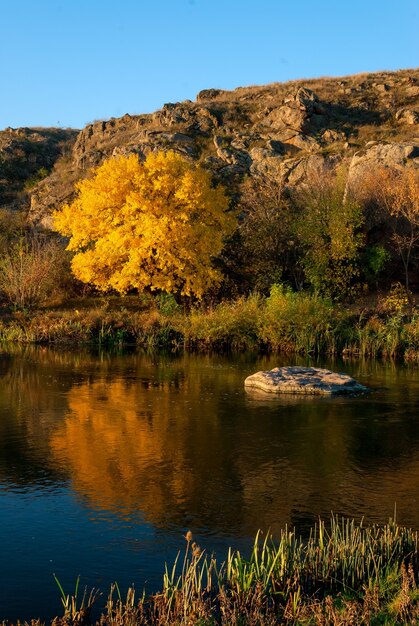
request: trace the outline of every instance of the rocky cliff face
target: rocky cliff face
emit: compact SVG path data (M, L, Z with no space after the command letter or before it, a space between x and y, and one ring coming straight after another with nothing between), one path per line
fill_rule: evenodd
M404 71L365 74L342 78L330 78L274 84L260 87L239 88L233 91L210 89L199 92L195 102L166 103L161 110L149 115L129 116L96 122L87 126L75 137L70 130L65 140L67 155L51 148L49 164L55 162L51 173L30 190L30 218L32 222L48 225L50 212L71 196L75 181L84 176L91 167L99 165L108 156L135 153L142 159L151 151L172 149L198 161L213 172L216 178L234 188L242 176L262 172L284 177L290 187L303 182L312 166L320 167L346 160L352 176L359 176L365 167L384 166L419 166L419 70ZM4 152L1 141L4 133L20 133L9 129L0 135L0 155Z
M55 163L60 159L71 153L71 148L79 132L72 129L44 128L40 129L20 128L16 129L8 128L0 132L0 207L15 209L24 208L30 205L30 196L40 180L49 176Z

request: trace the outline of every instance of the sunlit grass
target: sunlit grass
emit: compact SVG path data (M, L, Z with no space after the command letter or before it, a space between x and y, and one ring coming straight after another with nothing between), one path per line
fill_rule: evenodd
M356 313L315 294L307 292L293 292L278 286L273 289L269 297L254 294L231 301L225 301L209 307L196 306L186 310L171 301L151 298L134 306L125 307L122 300L115 306L110 306L105 302L90 301L88 306L81 306L78 302L74 308L10 312L0 317L0 341L6 342L58 344L96 344L107 346L135 345L149 349L213 351L253 351L279 353L296 353L308 355L344 355L412 360L419 360L419 314L414 310L408 315L399 312L384 312L374 309L360 313Z
M258 531L249 557L234 549L229 549L225 560L220 563L196 544L190 532L185 535L186 545L172 564L164 567L162 592L148 596L144 593L137 597L133 587L123 595L117 584L112 585L100 621L101 626L168 625L224 626L237 625L273 626L281 624L307 626L404 624L416 624L419 617L418 565L418 534L391 521L383 526L366 526L361 522L332 516L327 524L320 520L312 529L308 539L300 538L294 530L284 529L277 539ZM74 596L66 594L58 581L63 607L63 616L55 618L54 624L80 625L88 622L93 602L100 603L98 592L78 599L78 580Z

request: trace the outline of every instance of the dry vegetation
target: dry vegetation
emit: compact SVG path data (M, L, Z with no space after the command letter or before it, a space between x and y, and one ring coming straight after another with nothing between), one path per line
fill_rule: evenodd
M289 530L282 531L276 542L258 532L251 555L246 559L240 552L230 549L225 561L220 564L197 545L189 531L185 536L186 548L183 554L179 554L173 565L165 568L162 591L147 597L145 593L137 597L133 587L123 596L117 584L112 586L99 622L103 626L275 626L283 625L316 626L404 625L417 623L419 616L418 565L418 534L390 522L382 527L364 527L362 523L332 517L328 525L321 521L314 527L308 540L304 541ZM77 580L74 594L68 594L56 578L61 595L64 616L53 619L54 626L79 626L92 623L92 606L102 604L99 591L79 593ZM40 624L40 620L31 621L32 626Z
M138 296L135 311L119 298L117 306L109 307L115 299L110 293L105 307L99 298L91 300L92 287L77 282L70 274L68 254L60 241L27 228L3 215L5 225L0 253L0 285L5 301L0 326L0 339L6 341L64 343L136 344L141 346L206 350L264 350L310 354L356 354L417 360L419 353L419 316L409 281L418 266L418 178L414 169L399 170L383 169L365 173L361 187L349 188L344 170L313 172L310 182L293 194L286 192L281 182L266 176L253 177L242 185L237 228L218 260L218 269L225 277L220 287L214 283L201 302L180 294L181 289L163 269L153 266L167 283L165 290L145 291ZM131 232L124 229L124 250L129 249ZM103 257L105 276L109 280L108 257Z
M94 122L78 134L58 130L8 129L0 135L0 174L11 164L20 165L24 149L45 156L45 145L54 145L46 167L50 175L37 182L41 163L18 183L31 195L31 219L51 224L51 210L70 198L74 179L93 175L88 166L100 164L109 153L123 157L134 152L143 159L151 150L175 148L189 161L198 160L224 182L237 228L213 263L214 276L224 275L221 287L206 284L201 302L182 296L178 283L158 269L154 281L143 279L149 304L128 315L124 304L112 312L97 302L89 308L72 299L95 292L70 276L64 245L12 211L2 209L0 250L0 285L3 301L0 335L3 340L34 341L101 341L195 349L255 349L312 352L346 352L414 358L417 353L415 293L418 289L418 183L413 139L418 125L402 119L406 107L414 117L419 95L419 69L335 78L323 78L240 88L233 91L209 90L199 93L196 102L169 103L156 113ZM367 140L408 141L409 158L401 156L394 166L364 168L357 180L349 177L348 166L368 149ZM114 248L104 255L102 274L95 279L96 260L89 279L98 286L110 286L107 261ZM188 258L198 244L181 242L173 259ZM151 266L163 266L167 255L150 246ZM122 223L126 238L122 252L131 251L129 229ZM206 235L200 239L217 251ZM161 288L150 295L147 285ZM253 149L256 161L248 164ZM89 255L96 242L89 241ZM79 206L74 199L67 207ZM291 129L296 120L300 130Z

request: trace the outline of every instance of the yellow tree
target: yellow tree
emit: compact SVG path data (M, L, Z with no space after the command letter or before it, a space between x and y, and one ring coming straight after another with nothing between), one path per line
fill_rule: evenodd
M159 290L200 297L211 286L219 282L221 274L212 267L211 258L221 253L223 238L231 233L234 227L234 219L228 211L228 200L222 187L213 187L209 173L174 152L150 153L142 164L136 155L108 159L93 171L91 177L78 182L76 198L54 214L54 228L62 234L70 237L68 249L75 252L72 264L73 274L82 281L93 284L102 290L115 289L122 294L133 288Z

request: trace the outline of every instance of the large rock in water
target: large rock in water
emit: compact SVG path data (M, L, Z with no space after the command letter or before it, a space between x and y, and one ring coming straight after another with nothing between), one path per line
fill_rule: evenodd
M251 375L246 378L244 383L246 388L255 388L273 394L294 394L317 395L357 394L367 391L367 388L357 382L352 378L346 374L338 373L325 369L310 367L282 367L280 368L275 368L269 371L261 371Z

